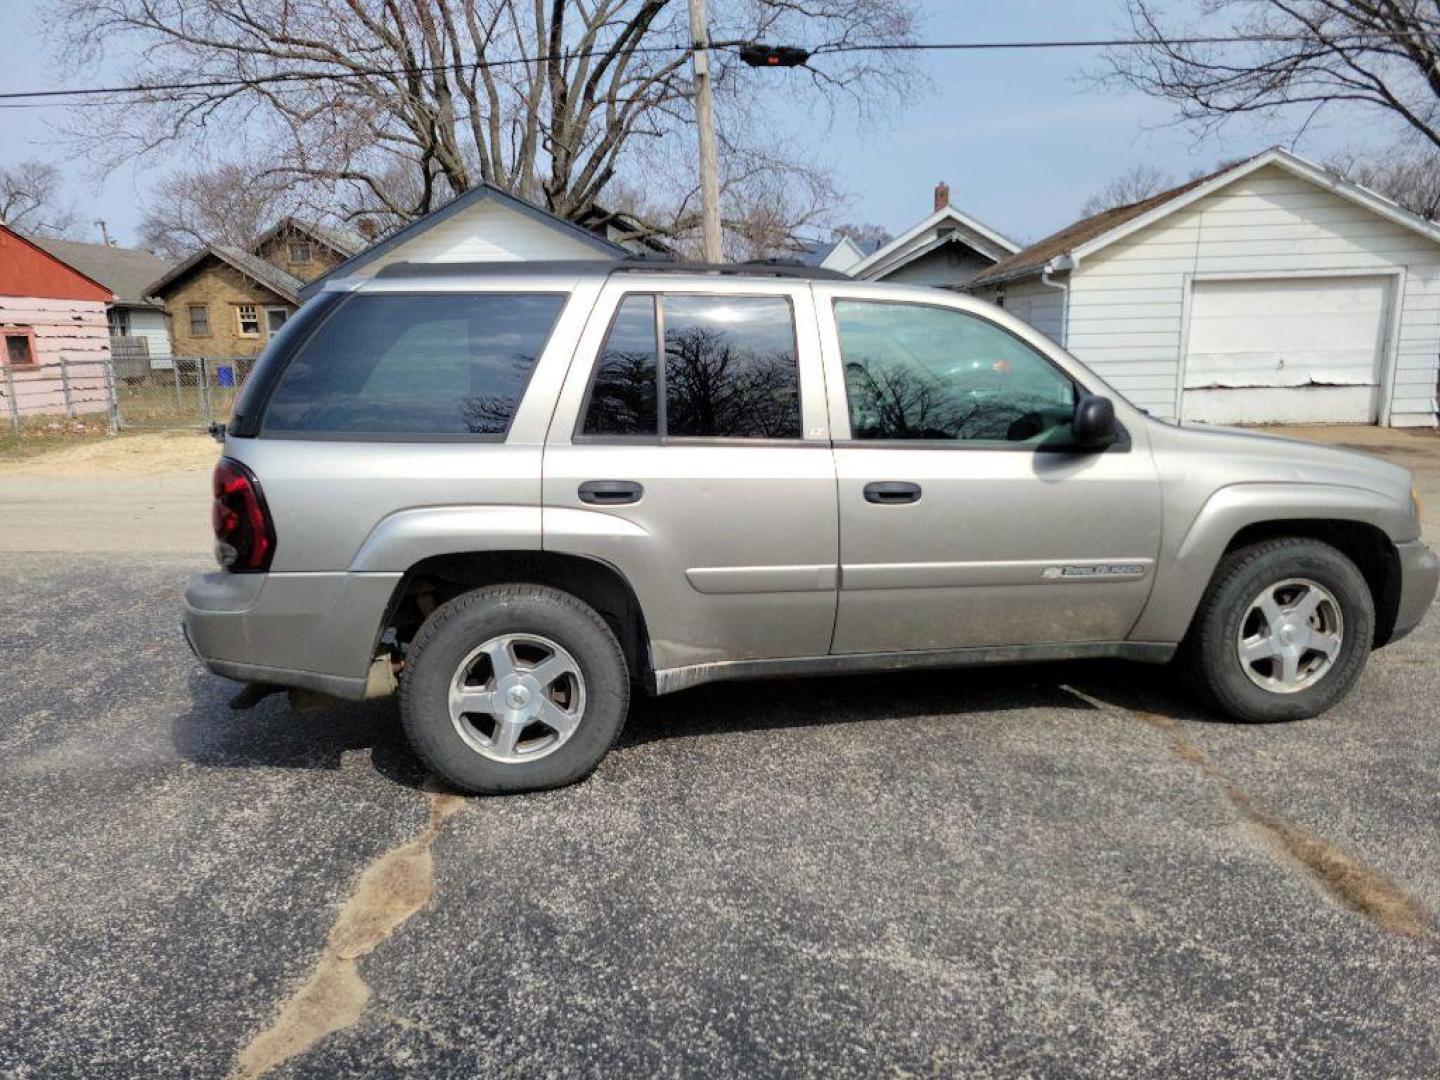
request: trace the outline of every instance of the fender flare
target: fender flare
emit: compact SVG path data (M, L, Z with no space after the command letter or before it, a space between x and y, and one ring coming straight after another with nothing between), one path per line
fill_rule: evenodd
M1337 521L1354 522L1379 528L1394 544L1414 528L1404 509L1376 491L1344 485L1285 482L1256 482L1227 485L1212 493L1181 534L1163 542L1159 572L1154 589L1130 634L1131 641L1178 642L1182 639L1224 553L1236 535L1247 526L1287 521Z

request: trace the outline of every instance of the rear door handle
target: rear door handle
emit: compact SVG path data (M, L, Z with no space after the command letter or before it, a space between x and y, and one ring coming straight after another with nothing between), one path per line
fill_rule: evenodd
M878 481L866 484L863 491L866 502L883 505L896 505L918 502L923 491L917 483L898 481Z
M626 480L593 480L581 483L578 490L579 498L584 503L598 505L619 505L636 503L643 497L644 489L640 483Z

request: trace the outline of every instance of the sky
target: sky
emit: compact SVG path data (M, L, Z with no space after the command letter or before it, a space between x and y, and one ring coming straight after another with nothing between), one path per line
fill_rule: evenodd
M845 114L812 135L814 156L836 169L851 201L836 213L841 220L879 224L897 235L931 212L934 184L948 182L953 205L1018 242L1031 242L1073 221L1085 199L1114 175L1137 163L1157 167L1181 181L1196 172L1289 140L1303 118L1291 117L1277 123L1243 119L1203 142L1190 130L1173 126L1168 105L1130 91L1094 89L1084 74L1100 63L1096 52L1059 50L1036 52L931 53L915 55L931 85L879 123L863 125ZM96 182L83 159L70 159L50 127L64 116L61 108L0 109L0 164L31 156L53 161L67 169L70 198L78 205L86 239L100 239L93 221L102 218L118 243L134 243L147 189L164 171L164 163L142 170L126 166ZM933 41L1107 37L1125 30L1123 0L922 0L921 39ZM66 77L56 66L37 23L38 0L0 0L0 90L30 90L93 82L118 72L99 70ZM1317 161L1374 137L1375 123L1339 113L1309 125L1294 149Z

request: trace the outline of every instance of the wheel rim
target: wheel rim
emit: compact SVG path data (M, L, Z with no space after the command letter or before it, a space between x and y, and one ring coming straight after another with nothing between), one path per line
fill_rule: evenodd
M458 666L450 685L449 710L454 728L471 749L489 759L505 763L530 762L547 756L565 744L579 726L585 708L585 683L578 664L569 652L549 638L532 634L511 634L494 637L470 652Z
M1332 593L1313 580L1294 577L1268 586L1254 598L1241 622L1237 638L1238 659L1249 680L1272 693L1294 693L1315 685L1331 670L1339 656L1343 640L1343 618L1340 605Z

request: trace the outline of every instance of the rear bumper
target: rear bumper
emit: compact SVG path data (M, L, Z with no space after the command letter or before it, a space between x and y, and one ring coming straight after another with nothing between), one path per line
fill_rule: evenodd
M1400 593L1395 625L1388 641L1394 642L1409 634L1421 622L1435 597L1440 581L1440 560L1423 542L1415 541L1396 545L1401 571Z
M218 572L194 576L187 584L183 605L183 625L187 642L209 670L226 678L308 689L344 698L363 699L383 617L401 575L397 573L346 573L238 574Z

